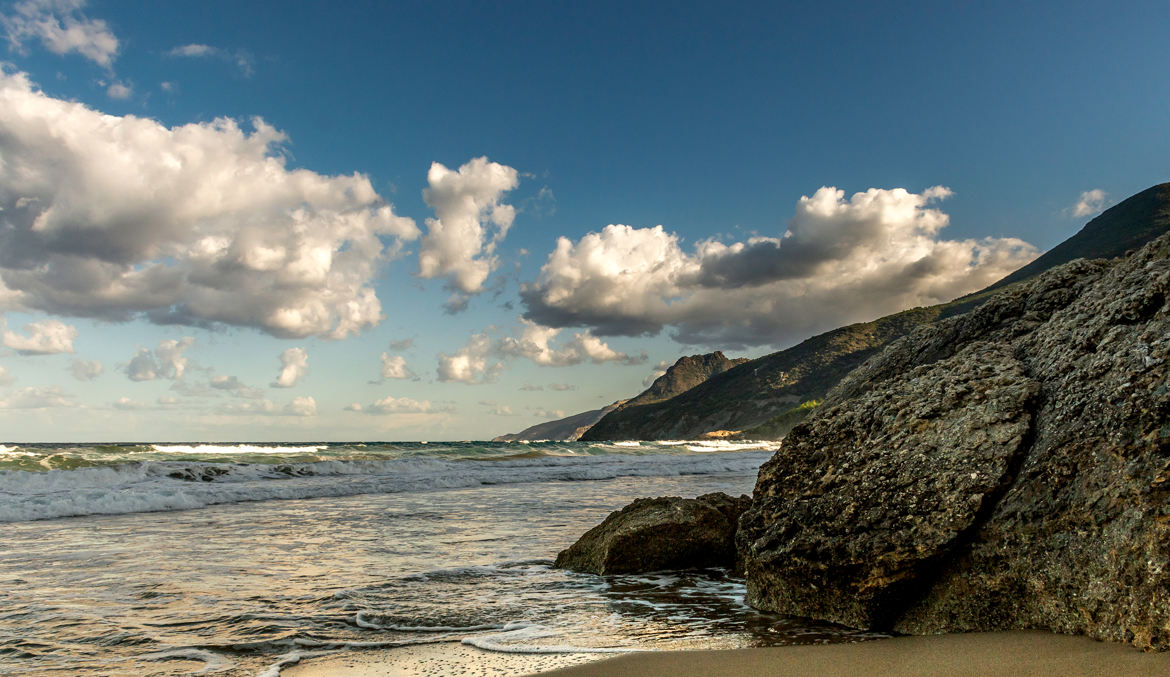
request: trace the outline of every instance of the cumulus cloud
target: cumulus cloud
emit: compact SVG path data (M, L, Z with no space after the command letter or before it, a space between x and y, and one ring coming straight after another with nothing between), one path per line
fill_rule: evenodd
M24 330L29 336L23 336L9 330L4 326L2 341L3 345L14 350L23 355L42 355L74 352L73 342L79 333L75 327L56 320L43 320L30 323L24 326Z
M103 20L90 19L81 11L86 4L85 0L26 0L15 4L11 12L0 16L0 25L4 28L10 48L23 52L27 41L37 41L54 54L63 55L74 52L95 63L108 69L112 66L119 47L119 41Z
M306 417L317 415L317 406L314 398L310 396L295 397L284 409L285 413L290 415Z
M224 405L217 410L220 414L235 415L311 417L317 415L317 406L314 398L309 396L295 398L283 407L280 407L268 399L264 399L232 402Z
M198 43L177 46L166 52L167 56L185 58L209 58L221 60L235 65L242 75L249 78L254 72L255 59L249 51L241 49L226 49Z
M1107 193L1101 189L1092 189L1081 193L1078 201L1071 210L1073 217L1083 217L1096 215L1105 209L1109 204Z
M486 333L478 333L472 336L468 343L453 355L439 353L438 377L440 381L473 384L494 382L504 367L503 358L526 358L541 366L558 367L575 365L587 361L596 364L615 362L629 365L640 364L647 359L645 352L635 356L614 350L606 343L587 331L574 334L572 338L557 347L550 345L562 330L522 320L523 329L518 337L506 336L494 340ZM521 390L534 390L543 389L526 384ZM553 389L560 389L554 384Z
M391 414L419 414L434 413L442 411L451 411L451 406L438 406L433 404L428 400L416 400L409 398L388 396L377 400L371 404L364 406L358 403L353 403L346 406L344 410L374 415Z
M115 409L130 411L149 409L153 407L145 403L136 401L124 396L115 401L111 404Z
M0 365L0 386L5 386L9 385L14 382L14 378L10 375L6 368Z
M154 351L140 347L128 363L121 368L131 381L143 381L159 379L178 380L182 377L190 360L182 354L194 344L194 337L185 337L181 339L162 340Z
M104 367L100 361L91 361L75 359L71 362L70 370L75 379L82 381L91 381L98 377L104 371Z
M279 357L282 366L277 378L270 386L274 387L287 388L293 386L302 379L307 371L307 353L303 348L295 347L284 350Z
M493 342L486 334L480 333L472 336L468 343L453 354L439 353L437 374L440 381L470 384L494 382L503 368L502 363L489 359L493 353Z
M589 361L598 364L609 362L619 362L625 364L638 364L645 361L646 355L631 356L614 350L600 339L594 336L588 331L576 334L559 348L550 348L550 342L560 333L562 329L542 326L529 321L523 321L524 327L519 338L504 337L495 346L493 350L503 356L528 358L540 366L567 366Z
M281 150L288 137L256 117L249 132L229 118L169 128L153 120L105 115L84 105L44 95L21 73L0 73L0 252L0 302L10 307L118 321L144 317L156 323L201 326L223 324L255 328L278 337L323 336L340 339L380 322L383 312L372 283L381 265L400 254L403 243L420 235L414 221L395 215L364 175L330 176L288 167Z
M71 407L76 406L73 395L66 393L58 386L41 386L37 387L27 387L0 398L0 409L37 409Z
M466 295L481 292L490 273L498 267L499 262L494 253L499 242L503 240L515 217L515 207L499 202L504 194L518 186L518 172L512 168L481 157L469 161L454 172L438 162L433 163L428 173L428 188L423 191L424 199L437 215L426 220L427 233L421 238L419 256L419 276L425 278L448 277L448 285L457 292L447 304L449 312L457 312L466 306Z
M262 398L264 393L262 389L248 386L242 382L235 376L223 375L214 375L208 384L214 389L228 392L235 396L250 399L258 399Z
M109 97L113 99L123 100L128 99L133 95L132 87L122 82L116 82L108 85L106 92Z
M381 355L381 375L382 379L416 379L417 377L413 371L409 368L404 357L400 356L392 356L384 352Z
M944 302L991 284L1036 257L1037 249L1016 238L946 240L938 236L950 219L932 204L951 195L950 189L937 186L916 194L903 189L871 189L846 198L843 190L824 186L811 197L802 197L783 237L757 237L729 244L707 239L685 252L678 236L659 226L650 229L613 224L576 242L561 237L534 282L521 286L526 318L549 327L584 326L602 335L656 334L670 325L678 342L736 347L787 344L817 332L913 307Z

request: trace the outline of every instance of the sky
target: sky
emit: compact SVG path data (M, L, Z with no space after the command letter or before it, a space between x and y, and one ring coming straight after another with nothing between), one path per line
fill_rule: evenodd
M241 441L485 439L636 394L677 357L720 349L730 356L761 356L837 326L952 299L990 284L1076 232L1103 208L1170 177L1170 5L1164 2L756 3L200 2L21 0L0 7L0 441Z

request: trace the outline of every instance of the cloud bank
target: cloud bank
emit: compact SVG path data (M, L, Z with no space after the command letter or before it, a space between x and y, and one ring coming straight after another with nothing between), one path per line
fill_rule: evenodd
M287 137L257 117L250 132L227 118L169 128L149 119L105 115L81 104L53 98L37 90L23 73L2 73L0 81L0 239L0 309L25 309L118 321L144 317L156 323L204 326L219 324L252 327L278 337L345 337L380 322L383 310L372 285L378 268L420 233L412 220L395 215L364 175L332 176L287 167L281 148Z
M824 186L810 197L802 197L783 237L757 237L730 245L714 240L700 241L691 253L684 250L678 236L659 226L648 229L614 224L574 242L561 236L535 281L521 286L526 319L551 327L584 326L602 335L651 335L672 326L674 338L682 343L742 347L754 345L782 345L843 324L871 319L914 306L937 304L981 288L1034 259L1038 252L1032 245L1015 238L944 240L938 234L949 223L948 215L930 205L951 195L949 188L934 187L917 194L903 189L871 189L846 198L843 190Z

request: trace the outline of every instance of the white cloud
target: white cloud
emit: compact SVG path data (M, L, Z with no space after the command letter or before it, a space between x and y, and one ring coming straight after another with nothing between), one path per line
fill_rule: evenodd
M381 355L381 377L384 379L413 379L417 378L415 374L409 367L406 362L404 357L400 356L391 356L387 353L383 352Z
M130 98L132 95L132 87L121 82L116 82L111 84L110 84L106 91L107 95L108 96L113 99L124 100Z
M572 391L577 389L577 385L569 384L554 383L549 385L549 388L554 391Z
M71 363L70 371L76 379L80 381L91 381L98 377L105 369L100 361L90 361L75 359Z
M275 382L271 383L272 387L286 388L291 387L301 380L307 371L307 353L303 348L296 347L287 349L280 354L281 369Z
M65 392L58 386L43 386L39 387L27 387L14 392L5 397L0 397L0 409L36 409L70 407L76 406L73 396Z
M53 98L35 89L24 74L0 74L0 236L0 303L54 313L122 321L141 316L160 324L249 326L279 337L326 336L339 339L379 323L383 311L372 284L381 265L400 254L403 243L419 236L413 220L396 216L363 175L327 176L304 169L289 169L281 149L287 137L257 117L249 134L230 118L169 128L149 119L104 115L81 104Z
M162 81L159 86L162 90L169 93L173 92L177 89L177 85L173 82L169 81Z
M521 391L528 391L530 392L543 391L544 387L541 385L533 385L529 383L525 382L523 386L519 387Z
M316 416L317 412L317 405L315 399L310 396L295 397L284 409L285 413L290 415L306 417L311 416Z
M208 384L214 389L226 391L231 393L236 396L249 399L259 399L263 397L264 393L262 389L248 386L242 382L235 376L221 375L214 375Z
M1109 204L1107 193L1101 189L1094 189L1082 192L1077 203L1072 209L1072 216L1077 217L1083 217L1095 215L1104 210Z
M24 330L29 336L22 336L5 328L2 338L3 345L13 349L23 355L42 355L74 352L73 341L77 338L78 332L75 327L56 320L41 320L25 325Z
M452 410L449 406L435 406L428 400L416 400L409 398L388 396L378 400L371 404L364 406L358 403L353 403L346 406L344 410L374 415L385 414L424 414Z
M559 367L573 365L588 361L594 363L617 362L629 365L645 362L646 354L631 356L613 349L588 331L574 334L572 338L557 348L550 345L562 330L522 320L523 327L519 337L507 336L494 340L485 333L478 333L472 336L466 345L452 355L439 353L438 377L440 381L473 384L494 382L505 365L497 358L526 358L541 366ZM543 389L527 385L522 390Z
M549 346L550 342L560 333L561 329L542 326L522 319L524 326L520 338L506 337L500 340L493 350L504 356L528 358L540 366L567 366L589 361L598 364L609 362L620 362L626 364L638 364L645 361L645 354L632 357L624 353L613 350L604 342L587 331L575 334L570 341L555 349Z
M117 54L119 41L110 30L105 21L87 18L81 10L86 4L85 0L26 0L15 4L11 13L0 16L0 20L11 48L22 51L26 42L31 40L39 41L47 50L59 55L75 52L101 66L110 68Z
M229 415L274 416L286 416L309 417L317 415L317 405L315 399L309 396L295 398L283 407L280 407L268 399L260 399L230 402L218 408L218 413Z
M222 60L234 64L243 76L250 77L254 72L255 60L251 53L246 50L240 49L231 50L198 43L194 43L175 47L167 52L167 56L185 58L212 58Z
M408 338L406 339L390 341L389 345L392 350L401 352L406 351L412 348L414 344L414 338Z
M131 381L142 381L160 379L178 380L182 377L189 361L182 353L194 344L194 337L185 337L181 339L162 340L155 351L145 348L139 348L129 362L121 368Z
M152 407L145 403L135 401L128 397L124 396L115 401L112 406L117 409L131 411L149 409Z
M5 386L9 385L14 382L14 378L10 375L6 368L0 365L0 386Z
M940 303L984 287L1035 258L1037 249L1016 238L948 241L938 236L948 222L948 215L929 205L950 195L949 188L934 187L917 194L901 189L871 189L846 199L842 190L824 186L811 197L802 197L783 238L759 237L728 245L711 239L697 243L692 254L683 250L678 237L659 226L646 229L614 224L574 242L561 237L535 282L521 286L528 319L550 327L585 326L603 335L654 334L671 325L679 342L738 347L753 345L782 345L846 323L867 320L910 307Z
M494 382L503 366L500 362L489 360L493 352L492 340L485 334L474 334L467 344L452 355L439 353L437 374L440 381L447 382L459 382L467 384L486 383Z
M499 242L503 240L514 219L516 209L500 202L502 195L518 186L518 172L514 169L481 157L469 161L454 172L438 162L433 163L428 173L428 187L424 192L424 199L437 216L426 220L427 231L420 243L418 275L424 278L449 277L449 285L458 292L448 303L449 311L456 312L466 305L465 295L482 292L488 275L498 266L498 258L493 254Z

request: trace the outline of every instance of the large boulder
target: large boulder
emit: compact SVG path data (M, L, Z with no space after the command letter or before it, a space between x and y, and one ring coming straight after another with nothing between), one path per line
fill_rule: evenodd
M816 617L856 627L888 626L900 613L901 600L914 593L922 574L963 544L963 538L1011 479L1015 463L1029 442L1032 424L1031 404L1040 389L1003 343L974 344L954 358L912 370L904 379L824 412L810 425L796 428L787 438L783 449L761 468L753 508L741 522L750 602L782 613Z
M601 575L639 573L661 570L718 567L733 568L736 562L735 533L738 520L751 501L748 496L735 497L719 492L694 498L664 497L639 499L610 515L600 524L587 532L571 547L559 553L553 566Z
M749 600L755 606L863 627L914 633L1039 628L1128 642L1146 649L1170 649L1170 236L1163 236L1124 260L1072 262L1001 294L970 313L914 331L850 374L786 440L783 449L761 469L752 506L742 518L738 544L746 565Z

